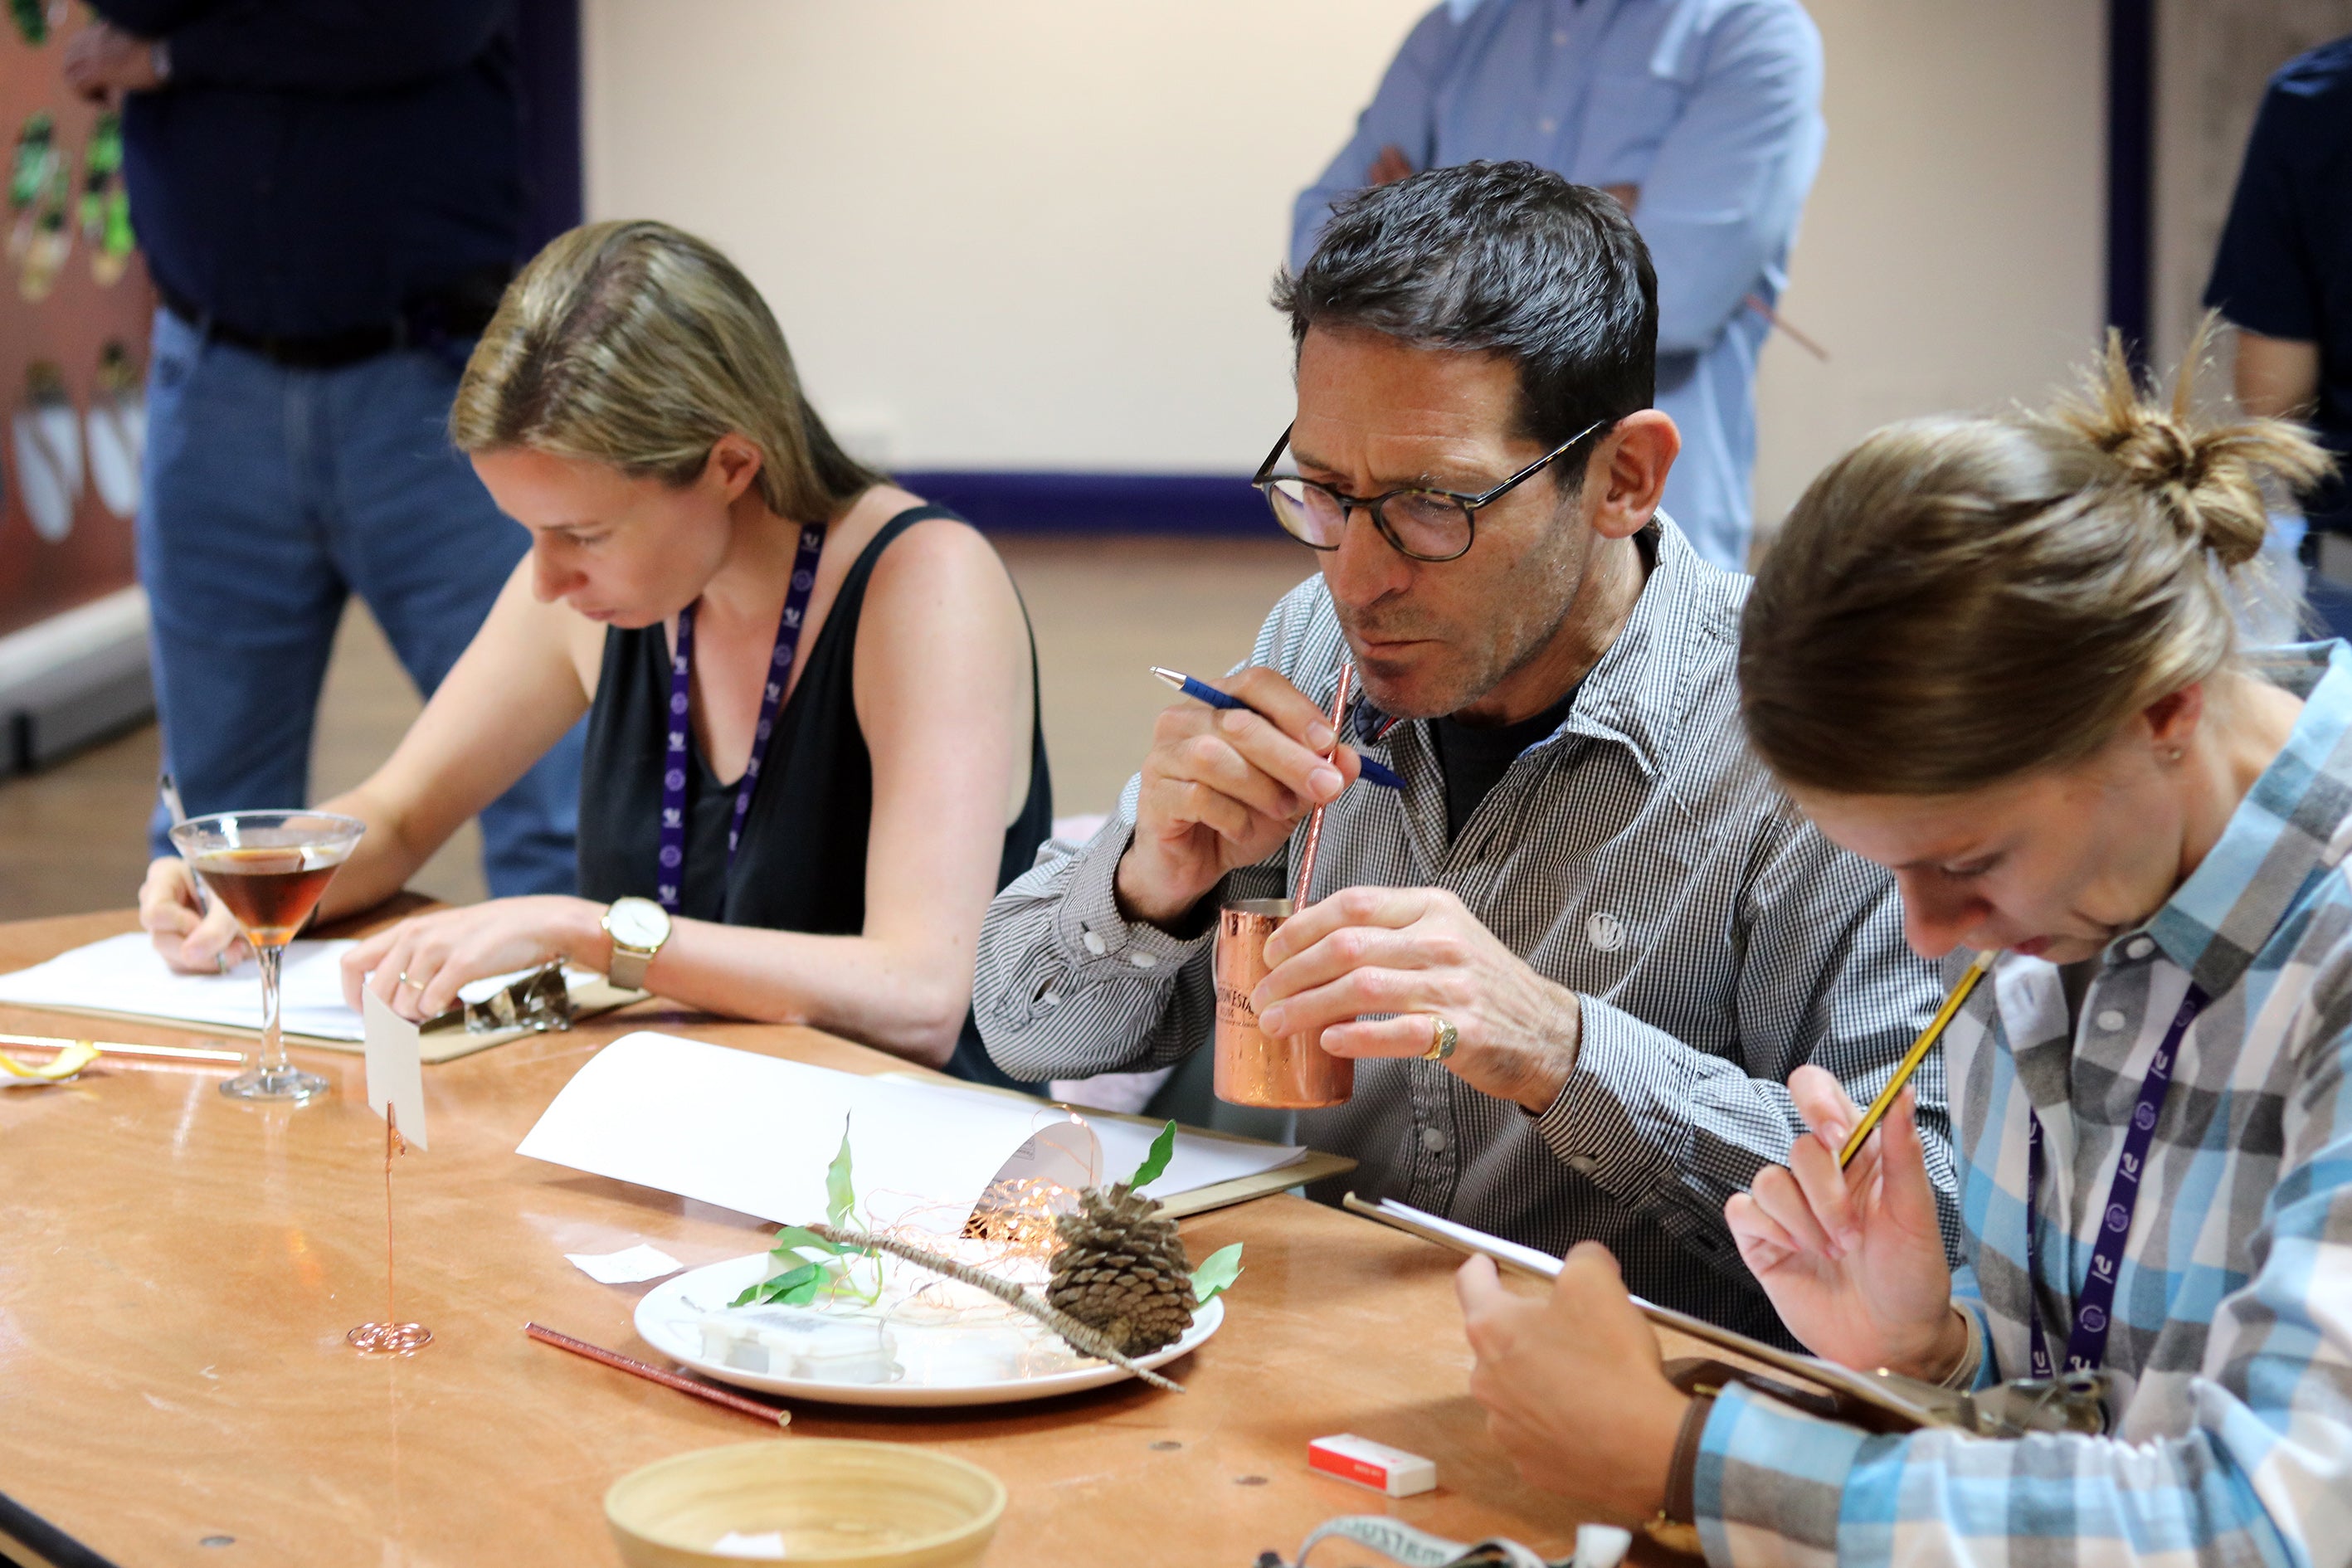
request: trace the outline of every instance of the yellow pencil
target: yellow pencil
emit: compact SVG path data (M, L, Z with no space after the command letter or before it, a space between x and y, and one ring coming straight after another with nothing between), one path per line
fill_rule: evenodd
M1838 1162L1841 1170L1849 1165L1873 1131L1876 1128L1897 1097L1998 956L1998 950L1979 952L1957 983L1948 998L1899 1064L1891 1079L1853 1131L1840 1151Z

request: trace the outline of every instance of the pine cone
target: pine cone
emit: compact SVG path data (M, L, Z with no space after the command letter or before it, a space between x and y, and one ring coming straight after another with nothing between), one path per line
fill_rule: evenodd
M1142 1356L1177 1341L1191 1325L1195 1306L1191 1265L1174 1221L1162 1215L1159 1202L1132 1192L1123 1184L1108 1189L1091 1188L1080 1193L1078 1212L1057 1216L1055 1226L1064 1245L1053 1255L1047 1299L1051 1305L1103 1332L1128 1355Z

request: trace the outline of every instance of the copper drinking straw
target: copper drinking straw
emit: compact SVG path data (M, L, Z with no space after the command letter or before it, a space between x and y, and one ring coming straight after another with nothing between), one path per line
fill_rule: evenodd
M1295 908L1303 909L1307 905L1314 868L1319 847L1319 838L1324 818L1325 805L1319 803L1312 810L1292 902ZM1336 754L1341 721L1346 710L1351 684L1352 666L1343 658L1339 670L1329 721L1334 735L1332 746L1325 754L1327 762Z

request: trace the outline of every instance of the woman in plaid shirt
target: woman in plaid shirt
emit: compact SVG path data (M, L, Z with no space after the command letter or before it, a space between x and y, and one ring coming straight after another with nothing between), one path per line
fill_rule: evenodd
M1754 747L1824 835L1896 873L1912 944L1958 975L1974 951L2002 954L1946 1038L1968 1265L1948 1269L1910 1106L1903 1101L1843 1173L1836 1153L1860 1110L1824 1073L1801 1068L1790 1086L1813 1132L1726 1210L1745 1258L1796 1337L1828 1360L1977 1388L2074 1365L2106 1373L2114 1436L1984 1440L1945 1430L1874 1437L1735 1385L1710 1402L1675 1392L1605 1251L1579 1248L1549 1301L1506 1295L1482 1259L1460 1281L1478 1365L1472 1386L1529 1479L1633 1516L1690 1523L1715 1563L1928 1561L2041 1564L2166 1561L2312 1565L2352 1563L2352 650L2339 642L2248 655L2235 647L2230 581L2262 548L2264 481L2308 485L2326 460L2293 426L2267 420L2215 426L2194 416L2186 379L2168 407L2144 400L2116 350L2087 397L2039 416L1923 421L1878 432L1814 481L1762 570L1742 629L1742 704Z

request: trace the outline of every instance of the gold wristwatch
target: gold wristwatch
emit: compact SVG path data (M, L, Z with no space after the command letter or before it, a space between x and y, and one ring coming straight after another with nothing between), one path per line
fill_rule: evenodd
M667 910L652 900L631 896L612 902L601 922L613 949L605 972L612 985L626 990L642 989L648 966L672 932L672 919Z

